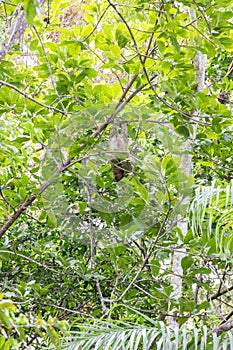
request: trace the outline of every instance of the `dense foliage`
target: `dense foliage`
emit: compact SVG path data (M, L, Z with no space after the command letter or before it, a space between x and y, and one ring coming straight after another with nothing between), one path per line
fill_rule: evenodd
M0 297L1 349L44 349L50 346L74 349L101 349L159 349L172 341L175 349L217 348L224 339L216 336L231 328L229 322L232 315L233 185L232 180L233 128L231 104L232 98L233 43L232 34L233 1L163 0L152 2L141 0L119 1L12 0L0 2L1 33L0 66L0 161L1 283ZM113 152L109 149L109 140L114 129L118 132L127 125L127 151ZM113 158L129 164L121 181L114 181ZM172 275L177 275L182 281L182 295L177 299L173 295ZM182 274L174 270L172 259L175 252L182 253ZM182 168L182 157L192 157L192 169ZM206 74L203 92L198 87L200 70ZM174 317L181 330L169 329L169 317ZM194 63L198 53L206 59L203 68ZM182 220L188 222L188 230L182 230L178 224ZM232 344L232 337L229 332L225 340Z

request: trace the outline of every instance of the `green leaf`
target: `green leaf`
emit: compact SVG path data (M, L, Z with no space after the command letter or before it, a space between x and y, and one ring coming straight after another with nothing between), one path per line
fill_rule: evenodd
M35 51L37 49L39 42L37 39L35 39L31 41L30 45L30 49L31 51Z
M196 303L192 301L186 300L185 301L181 301L181 310L184 312L190 312L194 311L195 307L196 307Z
M169 156L164 157L162 161L162 169L165 170L166 175L169 175L177 171L177 165L174 160L172 156L171 155L167 155Z
M189 137L189 129L183 125L178 125L180 126L176 127L176 131L181 135L185 137Z
M93 25L89 24L85 26L82 28L82 29L81 33L83 38L84 38L89 35L92 31L93 27Z
M231 51L233 51L233 40L230 38L226 38L226 37L224 38L220 38L219 40L224 49Z
M214 168L214 163L210 161L199 160L198 163L202 165L207 167Z
M2 308L12 310L16 310L16 307L11 300L1 300L0 303L0 309L4 309Z
M98 73L95 69L91 68L86 68L85 70L86 76L90 77L91 78L96 78L98 75Z
M210 307L210 303L207 301L202 302L200 305L199 305L197 310L200 311L204 309L208 309Z
M30 26L33 25L33 21L35 16L36 16L37 10L38 7L39 9L39 4L38 0L24 0L24 9L26 13L26 15L27 21Z
M10 317L8 317L1 309L0 311L0 322L6 326L9 327L11 326Z
M205 47L206 54L210 57L214 57L216 53L216 49L215 49L214 45L213 45L207 41L205 43L204 49Z
M47 213L47 221L48 225L52 225L50 226L55 227L57 226L57 219L54 213L50 212L51 213Z
M155 260L151 260L150 263L150 267L152 272L154 276L157 276L159 273L160 269L160 265L159 261Z
M129 41L129 39L124 35L126 35L124 30L123 30L119 28L117 28L115 33L115 37L118 43L118 45L120 48L124 48Z
M220 117L215 117L214 119L213 117L212 124L212 128L215 133L220 134L222 130L221 124L222 120Z
M192 272L196 274L194 275L199 274L211 274L211 269L209 268L197 268Z
M176 36L171 35L170 40L171 38L171 42L175 49L179 54L180 51L180 46L176 38L174 37Z
M167 61L163 61L161 66L161 70L162 70L164 75L167 75L170 71L171 67L171 63Z
M114 58L119 59L121 54L121 50L120 47L119 47L116 45L110 45L108 49L109 53L111 53L111 56Z
M156 43L158 47L158 48L161 53L161 54L165 54L165 53L167 49L167 48L164 41L159 40L158 39Z
M187 256L183 258L181 264L182 267L185 274L186 269L187 270L192 266L194 266L194 262L193 258L192 258L188 256Z

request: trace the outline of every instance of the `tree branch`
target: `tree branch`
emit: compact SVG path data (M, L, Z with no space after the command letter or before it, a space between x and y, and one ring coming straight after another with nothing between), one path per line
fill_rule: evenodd
M0 51L0 62L3 59L13 46L15 44L16 44L23 34L27 27L26 15L21 4L19 4L16 9L15 13L17 17L16 19L9 28L8 27L7 34L8 38L5 39L2 44L2 47ZM40 0L40 6L42 6L45 1L46 0Z
M231 291L232 289L233 291L233 286L232 286L228 288L223 290L224 291L219 291L208 298L208 300L212 301L213 300L214 300L227 293Z
M233 328L233 320L229 321L219 325L220 326L215 327L211 332L212 333L217 333L217 336L219 336L224 332L226 332Z
M17 210L13 213L9 220L3 226L1 230L0 231L0 239L3 235L21 215L34 201L36 198L37 197L36 194L34 194L30 197L24 202L19 205Z
M118 103L116 106L116 112L114 113L106 119L106 121L101 125L97 131L92 134L92 138L93 136L94 138L100 135L106 128L114 119L118 114L121 110L123 110L126 105L145 87L149 84L147 83L145 83L138 87L123 103L119 102ZM149 81L150 82L151 82L155 79L156 75L153 75ZM120 101L122 100L122 96L120 100ZM128 86L126 89L128 90ZM123 96L125 94L121 95ZM130 83L131 84L132 80Z
M67 114L63 111L55 107L50 106L43 103L26 94L25 92L19 89L15 86L9 83L5 82L1 80L0 81L0 86L3 85L8 87L16 91L27 99L28 99L37 104L45 108L61 114L65 115Z

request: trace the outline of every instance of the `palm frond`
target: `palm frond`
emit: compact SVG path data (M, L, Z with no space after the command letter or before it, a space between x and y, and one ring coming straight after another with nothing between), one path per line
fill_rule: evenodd
M190 206L190 225L192 230L196 235L197 233L206 234L208 238L214 235L217 249L221 252L228 252L232 250L233 246L233 179L232 182L224 187L216 186L216 182L213 182L211 186L203 186L196 189L194 198Z
M228 332L225 336L219 337L214 333L209 335L205 326L200 329L194 327L191 329L184 325L179 329L174 329L165 325L164 323L160 322L157 323L157 327L151 326L153 327L133 324L135 325L130 324L122 326L113 322L104 322L102 321L97 324L84 325L80 326L79 331L73 331L70 333L70 337L64 339L64 342L62 348L64 350L166 350L170 349L175 350L205 350L209 349L224 350L224 349L233 350L233 336Z

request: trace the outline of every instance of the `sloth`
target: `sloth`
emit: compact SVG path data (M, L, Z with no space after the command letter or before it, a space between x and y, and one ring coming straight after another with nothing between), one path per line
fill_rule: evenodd
M221 90L219 93L218 97L218 101L222 104L229 104L229 93L227 91Z
M132 170L130 163L128 159L124 159L127 154L128 129L127 123L123 123L121 127L121 129L118 121L113 124L109 139L109 150L113 155L113 157L110 162L114 176L114 181L117 182L121 180L126 174Z
M114 176L114 181L117 182L121 180L127 173L131 171L131 167L130 162L126 159L127 160L122 160L118 158L117 159L113 159L110 161Z

